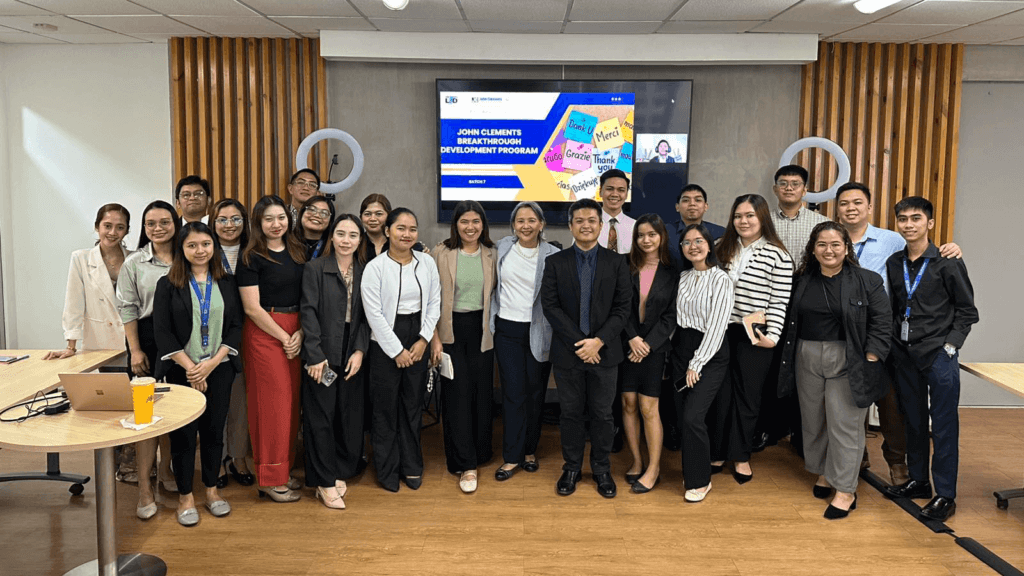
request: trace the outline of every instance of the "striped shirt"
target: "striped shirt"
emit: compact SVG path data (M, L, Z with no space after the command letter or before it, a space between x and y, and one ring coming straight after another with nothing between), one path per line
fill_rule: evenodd
M690 270L684 271L680 276L676 303L678 327L693 329L703 333L703 337L688 367L699 374L704 366L721 348L731 312L734 305L733 283L721 268L715 267L704 271Z
M780 209L771 212L771 216L776 232L789 254L793 263L798 267L802 258L813 229L816 225L829 219L823 215L809 210L802 206L795 217L791 218L782 213Z
M742 318L756 311L765 311L768 330L765 336L777 344L781 335L791 291L793 268L792 260L785 251L767 242L758 240L759 245L751 255L745 267L740 273L734 287L734 302L730 322L735 323L742 323ZM738 254L733 256L733 265L738 259Z

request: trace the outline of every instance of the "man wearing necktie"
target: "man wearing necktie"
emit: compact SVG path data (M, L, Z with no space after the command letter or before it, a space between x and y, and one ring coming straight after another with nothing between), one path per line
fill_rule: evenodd
M561 408L560 427L564 463L563 473L556 486L558 494L571 495L581 477L587 426L589 422L591 445L590 461L593 478L601 495L610 498L616 496L616 487L611 475L609 458L614 434L612 404L615 397L618 365L623 359L621 335L629 314L632 293L627 260L598 245L598 237L602 229L601 206L593 200L584 198L572 204L569 210L570 229L575 241L573 246L552 255L546 259L542 283L541 301L544 312L553 329L550 357L553 364Z

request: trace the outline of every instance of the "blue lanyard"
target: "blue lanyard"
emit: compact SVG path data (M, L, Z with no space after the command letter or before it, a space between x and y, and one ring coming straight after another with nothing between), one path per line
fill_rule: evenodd
M867 239L864 239L860 244L858 248L857 249L856 255L859 261L859 259L860 259L867 241Z
M321 250L324 244L324 240L320 240L317 244L310 259L311 260L316 259L320 253Z
M916 291L929 262L930 258L925 258L913 284L910 283L908 266L906 257L903 258L903 266L905 285L907 292L907 305L905 313L905 318L909 319L911 311L911 301Z
M204 351L209 345L209 322L210 310L212 299L212 292L213 280L208 273L206 285L205 298L201 294L197 283L194 276L190 276L190 284L199 302L200 306L201 329L202 345Z
M233 273L231 269L229 261L225 253L222 250L222 259L225 270L228 274L233 274Z

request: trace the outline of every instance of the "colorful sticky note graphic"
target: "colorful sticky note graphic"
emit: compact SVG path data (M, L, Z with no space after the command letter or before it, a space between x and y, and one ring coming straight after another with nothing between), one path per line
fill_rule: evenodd
M563 145L560 144L553 147L546 152L544 156L544 161L548 170L555 172L561 172L563 169Z
M591 139L598 122L598 118L578 111L572 111L569 115L564 133L565 138L572 141L590 143Z
M624 141L621 128L617 118L612 118L598 124L595 128L593 136L593 141L596 147L600 150L606 150L612 148L616 148L623 145Z
M576 199L587 198L594 198L598 192L599 182L599 174L593 169L589 169L572 176L569 180L570 191L574 194Z
M578 142L570 140L565 143L562 164L563 168L575 170L585 170L591 167L591 152L593 147L591 144Z
M634 112L630 111L625 118L622 125L622 136L625 142L632 143L634 138Z
M619 153L619 157L615 167L627 173L632 173L633 153L633 146L630 142L622 145L622 147Z
M605 151L594 149L592 152L592 163L593 167L598 174L602 174L608 170L615 168L619 157L619 148L613 148Z
M569 199L571 191L570 180L573 175L563 172L551 172L550 174L558 188L564 195L564 199Z

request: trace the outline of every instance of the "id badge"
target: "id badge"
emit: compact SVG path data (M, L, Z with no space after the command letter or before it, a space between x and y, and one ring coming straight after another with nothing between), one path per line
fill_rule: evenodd
M909 322L906 318L902 321L901 326L900 335L900 339L905 342L909 341Z

